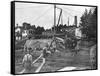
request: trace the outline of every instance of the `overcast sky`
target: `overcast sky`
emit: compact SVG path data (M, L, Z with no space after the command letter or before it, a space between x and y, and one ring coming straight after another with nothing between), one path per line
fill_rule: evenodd
M22 26L22 23L25 22L32 24L30 25L42 26L46 29L51 28L54 24L54 6L49 4L44 4L28 3L17 3L19 2L15 3L15 27L17 23L19 26ZM79 26L80 18L84 12L86 8L88 10L90 9L94 9L94 7L78 6L61 5L57 5L57 7L62 8L63 12L62 11L62 16L63 24L67 24L68 20L69 17L69 23L70 25L74 24L74 16L76 15L78 18L78 24ZM57 23L60 12L60 10L58 9L56 9L56 23ZM61 21L60 22L61 24Z

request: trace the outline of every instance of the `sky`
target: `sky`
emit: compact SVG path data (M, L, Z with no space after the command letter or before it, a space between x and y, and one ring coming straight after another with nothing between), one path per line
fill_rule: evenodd
M15 5L15 27L17 23L19 26L22 26L23 22L26 22L31 24L32 25L41 26L45 28L46 29L47 29L51 28L54 24L54 5L46 4L29 3L22 3L16 2ZM55 6L62 9L62 20L63 24L68 24L68 20L69 18L69 23L70 25L74 24L74 16L77 16L78 25L79 27L80 18L84 12L86 8L89 12L90 9L94 9L94 7L79 6L63 5L57 5ZM56 23L57 25L59 15L61 10L56 8ZM61 21L60 22L61 24Z

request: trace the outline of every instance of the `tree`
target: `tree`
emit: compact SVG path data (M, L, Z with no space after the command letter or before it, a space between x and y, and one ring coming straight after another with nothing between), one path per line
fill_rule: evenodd
M91 32L89 36L94 38L97 38L97 8L96 7L90 19L91 20L89 24L91 26L89 27L90 29L89 30ZM90 28L91 27L91 28Z
M35 31L35 34L41 35L43 31L45 31L44 27L42 27L38 26Z
M88 18L89 18L87 10L85 8L85 11L81 18L81 20L80 25L84 28L81 29L83 34L86 34L88 30L87 28L88 26Z
M94 39L96 39L97 27L97 9L96 7L93 13L92 13L90 9L88 13L86 9L85 11L81 18L80 25L81 26L82 26L81 30L83 34L87 35L86 36L89 40Z
M31 28L31 25L28 23L24 22L23 25L23 29L27 29L27 30Z

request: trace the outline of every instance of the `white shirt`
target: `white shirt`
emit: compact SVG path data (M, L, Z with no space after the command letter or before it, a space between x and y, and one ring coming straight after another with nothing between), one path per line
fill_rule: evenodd
M23 59L23 63L28 61L32 61L32 55L28 54L26 54Z

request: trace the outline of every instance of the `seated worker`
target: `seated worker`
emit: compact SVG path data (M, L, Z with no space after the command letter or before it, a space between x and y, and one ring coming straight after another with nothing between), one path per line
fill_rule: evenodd
M23 71L29 73L29 72L31 69L32 59L32 55L30 53L30 48L28 48L28 50L26 54L23 58L23 62L22 63L24 67L25 71Z
M47 47L44 47L43 50L43 58L49 57L47 56L50 54L52 53L48 50L47 51Z

